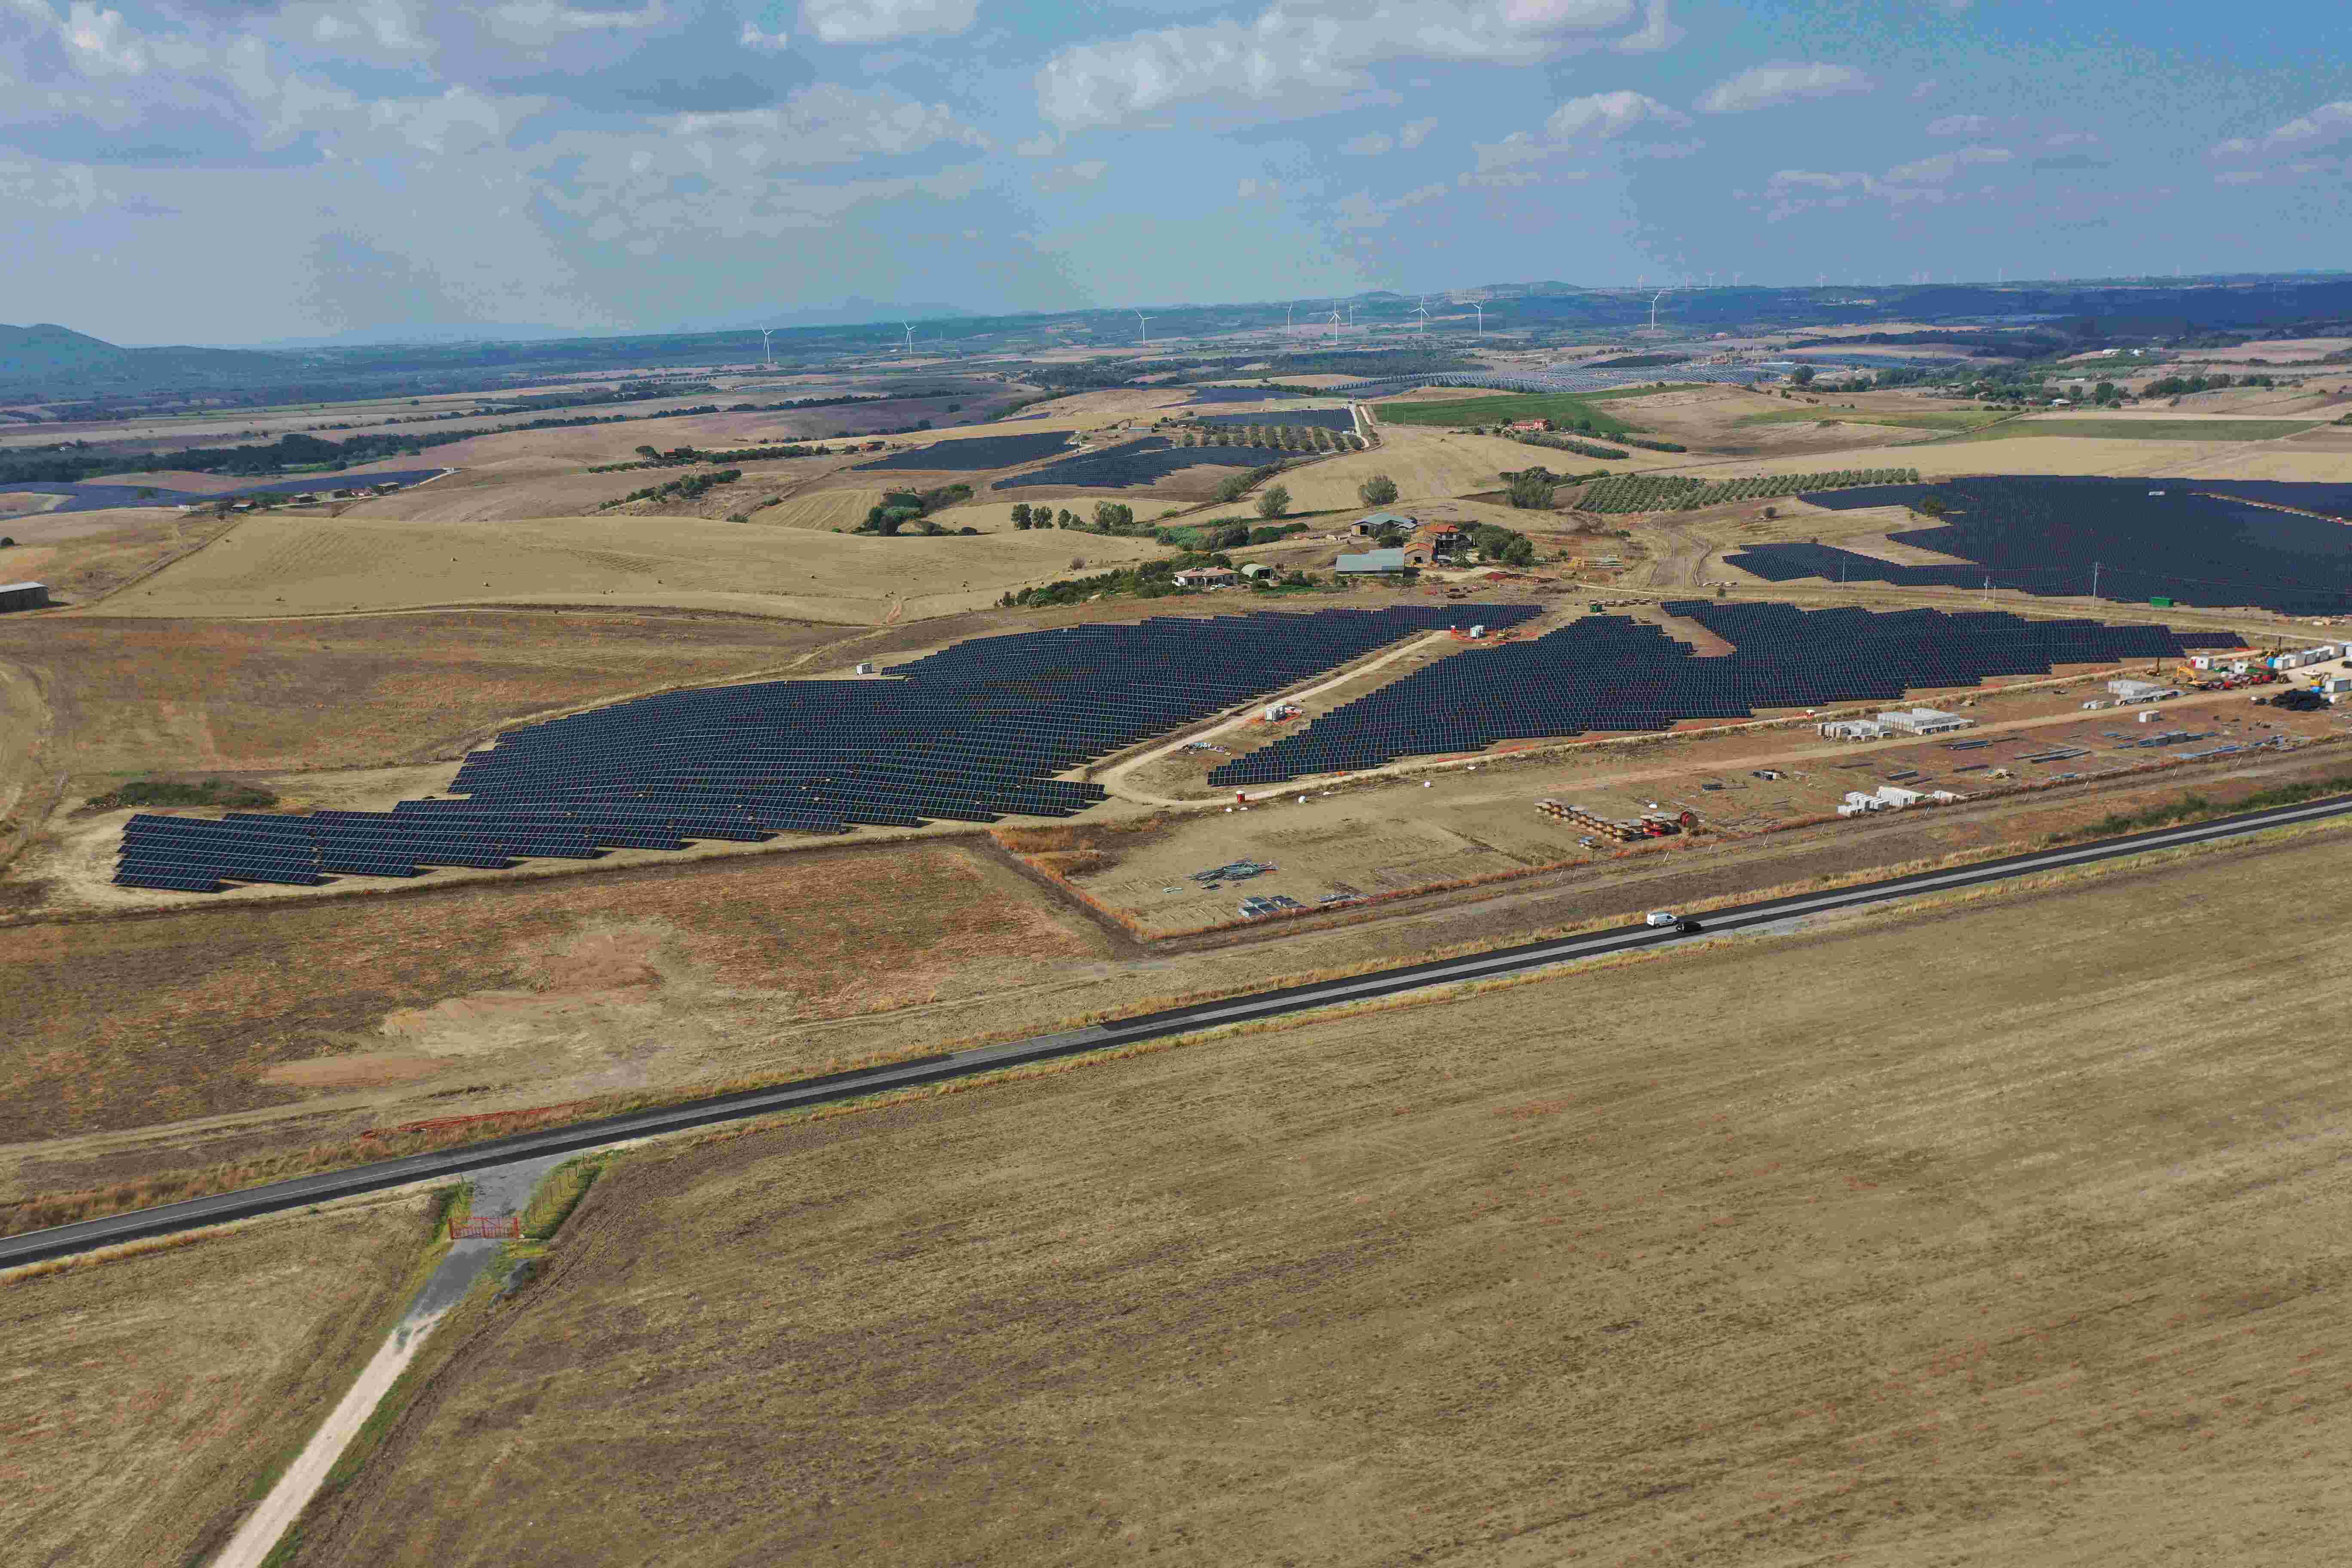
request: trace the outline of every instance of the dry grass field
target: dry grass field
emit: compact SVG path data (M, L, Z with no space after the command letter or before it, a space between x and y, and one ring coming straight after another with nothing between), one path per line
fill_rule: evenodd
M852 530L863 522L868 510L882 500L884 490L877 489L830 489L793 495L752 514L753 521L763 526L796 528L824 531ZM960 520L955 526L965 526Z
M1499 471L1542 464L1560 468L1562 456L1501 438L1454 432L1431 426L1379 425L1380 446L1372 449L1318 461L1280 478L1297 512L1362 508L1357 487L1373 474L1385 474L1395 481L1401 493L1397 506L1488 492L1500 487ZM1202 515L1255 518L1250 500Z
M435 757L489 726L540 711L653 689L777 669L843 637L838 626L679 614L554 614L482 612L236 623L68 616L0 618L0 659L37 670L59 725L56 766L82 775L195 770L266 771L361 766Z
M108 615L165 617L299 616L476 605L664 606L865 626L984 607L1008 588L1051 580L1069 569L1070 540L1013 532L980 537L876 539L774 526L764 515L747 524L684 516L606 515L474 521L270 516L248 520L233 533L109 602ZM1149 541L1088 539L1081 549L1090 558L1129 561L1160 552ZM635 475L597 476L625 486Z
M322 1215L288 1217L172 1248L0 1283L0 1378L5 1378L7 1415L0 1422L0 1536L11 1563L138 1568L203 1562L339 1397L374 1346L425 1242L425 1199L408 1198Z
M1168 1563L2306 1563L2329 1560L2352 1494L2352 1325L2338 1303L2352 1254L2341 1140L2352 1071L2329 1041L2352 984L2323 944L2278 940L2273 914L2330 896L2342 848L2318 838L1924 912L1579 973L1460 1000L1271 1030L632 1159L599 1184L528 1294L481 1314L337 1512L306 1528L302 1565L453 1564L628 1560L688 1552L693 1562Z
M999 861L946 847L907 846L877 853L838 851L745 858L636 875L476 883L421 896L181 909L163 918L0 927L0 1142L49 1168L66 1156L49 1141L284 1106L383 1111L419 1100L471 1112L751 1073L819 1068L838 1047L817 1022L1014 992L1070 979L1056 966L1099 958L1103 939ZM53 1168L26 1181L50 1187L69 1180Z

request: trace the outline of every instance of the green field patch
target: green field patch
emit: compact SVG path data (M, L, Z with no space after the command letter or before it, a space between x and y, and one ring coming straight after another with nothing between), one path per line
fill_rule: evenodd
M1586 421L1595 433L1614 434L1634 428L1622 421L1590 406L1584 398L1561 395L1500 395L1489 397L1411 403L1386 403L1374 405L1380 421L1391 424L1447 426L1489 426L1538 418L1550 419L1556 426L1574 427Z
M2316 422L2298 419L2158 420L2083 418L2019 421L2000 428L1971 433L1966 439L1983 439L2041 437L2189 441L2248 441L2274 439L2314 428Z

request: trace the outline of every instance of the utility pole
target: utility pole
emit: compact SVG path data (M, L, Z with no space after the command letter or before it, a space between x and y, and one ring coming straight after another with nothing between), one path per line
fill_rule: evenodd
M2091 596L2095 600L2098 596L2098 585L2102 563L2095 561L2093 584Z

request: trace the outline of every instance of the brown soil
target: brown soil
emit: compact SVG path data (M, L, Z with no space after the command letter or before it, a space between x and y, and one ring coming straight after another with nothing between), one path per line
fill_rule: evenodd
M425 1200L406 1197L364 1208L286 1218L162 1250L0 1284L0 1331L7 1391L0 1530L10 1563L139 1568L203 1562L335 1401L382 1336L424 1244Z
M695 1562L1037 1563L1151 1553L1171 1563L1936 1562L2032 1563L2324 1562L2352 1493L2352 1326L2336 1301L2347 1282L2346 1170L2328 1151L2352 1100L2352 1067L2326 1042L2352 986L2324 944L2277 941L2274 913L2326 902L2341 851L2291 843L1931 912L1571 974L1461 1000L1269 1031L635 1159L600 1183L538 1285L478 1321L337 1511L307 1532L302 1564L493 1563L526 1536L547 1561L649 1558L690 1536ZM448 1507L452 1475L495 1479Z
M825 1058L822 1035L787 1047L776 1037L785 1024L929 1004L1024 983L1039 963L1097 952L1099 942L1000 867L948 847L908 847L874 855L841 851L733 859L728 871L570 879L557 884L488 883L362 903L287 903L0 930L0 962L13 980L0 994L0 1140L16 1143L300 1103L305 1092L416 1081L436 1067L426 1090L438 1101L467 1090L526 1105Z

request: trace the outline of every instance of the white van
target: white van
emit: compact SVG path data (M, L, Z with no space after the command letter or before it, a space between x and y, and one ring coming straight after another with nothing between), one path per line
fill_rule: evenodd
M1645 924L1650 927L1664 927L1676 925L1681 918L1674 911L1662 910L1650 912L1645 918Z

